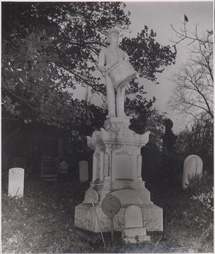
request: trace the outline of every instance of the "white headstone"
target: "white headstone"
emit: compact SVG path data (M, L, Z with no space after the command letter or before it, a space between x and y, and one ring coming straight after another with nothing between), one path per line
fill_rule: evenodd
M80 161L79 164L79 178L80 182L84 182L88 181L88 162L86 161Z
M143 227L143 220L141 208L137 206L133 205L127 208L125 214L125 225L124 236L123 240L127 243L134 243L146 241L150 241L150 236L147 236L146 233L146 228Z
M8 191L8 195L12 197L23 197L24 191L24 169L22 168L11 168L9 171L9 176Z
M196 175L197 175L201 176L203 171L203 163L200 157L196 155L191 155L187 157L184 162L183 172L182 187L184 189L186 189L188 187L189 183L189 179Z
M140 207L132 205L127 208L125 214L125 228L139 228L143 227L143 223L142 212L140 208Z

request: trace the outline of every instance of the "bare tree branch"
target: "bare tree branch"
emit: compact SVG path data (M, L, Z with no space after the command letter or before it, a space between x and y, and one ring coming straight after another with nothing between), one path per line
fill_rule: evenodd
M194 119L200 119L202 114L209 117L212 121L214 117L213 108L213 70L212 66L213 54L213 48L209 43L205 43L204 48L199 41L193 47L190 57L189 61L182 68L179 73L175 74L172 80L174 82L175 86L168 104L170 108L180 113L187 114L191 115Z

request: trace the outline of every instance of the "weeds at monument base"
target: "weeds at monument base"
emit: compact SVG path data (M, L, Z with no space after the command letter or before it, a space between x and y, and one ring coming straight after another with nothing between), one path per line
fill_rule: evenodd
M188 189L184 191L180 190L181 186L177 190L171 189L163 183L154 185L149 188L156 202L163 207L165 216L165 232L164 236L152 234L150 243L125 244L122 240L120 234L116 234L116 238L113 243L113 247L111 249L110 240L110 234L106 233L105 239L107 246L104 248L100 234L94 234L94 242L89 239L84 240L74 227L74 210L76 205L80 203L83 199L85 191L89 188L89 183L67 182L47 182L30 180L25 182L25 197L19 200L7 196L7 187L3 188L2 199L2 253L70 253L87 253L94 252L104 253L113 252L117 253L122 252L149 252L153 253L158 252L175 252L179 253L196 252L213 252L213 212L205 207L200 201L191 199L194 194ZM87 238L90 238L90 234L86 234Z

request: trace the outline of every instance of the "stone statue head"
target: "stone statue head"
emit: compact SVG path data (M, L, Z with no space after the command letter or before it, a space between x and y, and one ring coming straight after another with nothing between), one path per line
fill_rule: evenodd
M119 31L115 29L111 29L108 33L108 40L110 44L113 43L118 43L119 37Z

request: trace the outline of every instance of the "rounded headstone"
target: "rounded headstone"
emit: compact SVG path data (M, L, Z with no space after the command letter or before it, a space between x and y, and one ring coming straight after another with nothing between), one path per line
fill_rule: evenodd
M121 206L121 202L120 201L116 196L110 194L106 196L103 200L101 206L102 210L109 218L113 218L115 214L117 214L119 211Z
M143 223L142 212L140 208L140 207L134 205L127 207L125 214L125 228L139 228L143 227Z
M184 189L186 189L188 187L189 183L189 178L191 178L197 175L201 176L203 172L203 164L202 160L199 156L195 155L191 155L187 157L184 162L183 172L182 187Z

